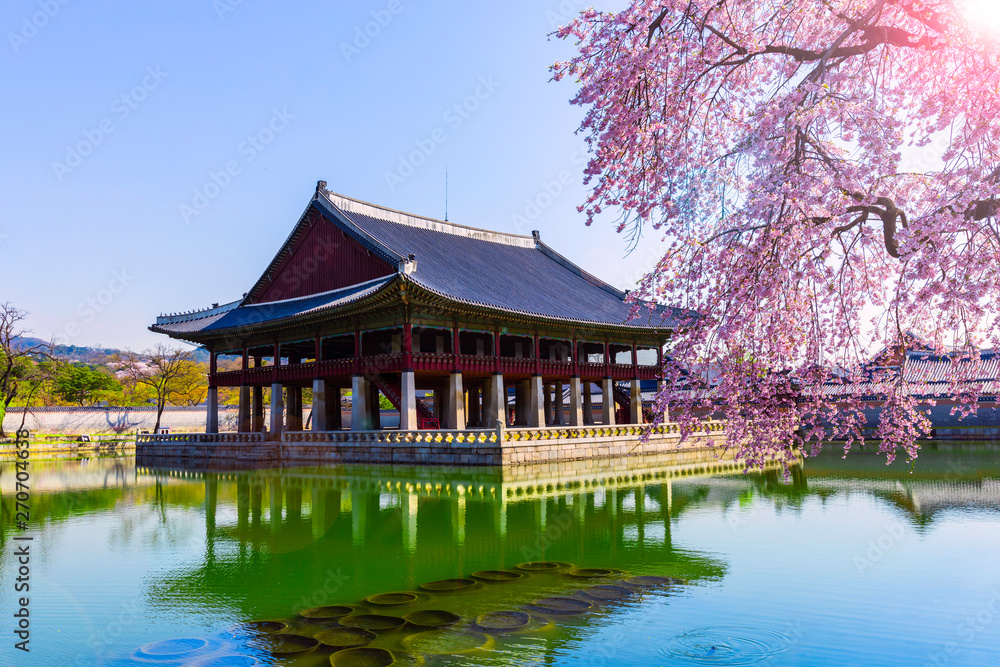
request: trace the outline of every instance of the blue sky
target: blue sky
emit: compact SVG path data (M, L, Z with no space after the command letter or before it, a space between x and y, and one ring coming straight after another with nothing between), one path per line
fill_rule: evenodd
M628 257L626 240L608 224L586 227L575 207L584 200L582 139L574 134L583 111L568 104L574 85L550 83L549 64L570 55L572 46L546 36L586 4L576 0L514 0L508 3L373 1L334 3L221 0L122 3L98 0L8 0L0 10L0 65L7 103L0 107L0 181L4 205L0 217L0 299L30 311L29 327L39 336L73 344L144 348L166 339L145 330L158 313L198 308L239 298L256 280L306 205L320 178L335 192L419 214L443 218L445 169L450 173L449 218L456 223L525 234L539 228L545 241L595 274L626 289L655 261L658 248L650 241Z

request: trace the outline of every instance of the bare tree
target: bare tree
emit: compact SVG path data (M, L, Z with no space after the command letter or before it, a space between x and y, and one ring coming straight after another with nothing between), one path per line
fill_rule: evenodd
M7 409L18 396L33 395L44 378L44 373L33 360L38 357L50 357L52 347L51 343L29 343L24 338L31 332L23 327L23 323L29 313L7 302L0 304L0 437L6 437L2 424Z
M159 430L162 414L167 403L174 398L188 395L191 389L192 368L197 367L191 352L178 348L169 348L165 345L159 343L156 347L143 353L138 353L128 350L113 357L111 362L133 387L143 386L149 388L155 395L157 411L154 432Z

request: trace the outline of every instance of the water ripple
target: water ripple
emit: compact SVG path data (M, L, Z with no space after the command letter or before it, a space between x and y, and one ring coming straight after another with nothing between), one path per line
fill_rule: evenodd
M761 627L732 625L699 628L674 636L661 648L661 652L669 658L698 664L721 665L748 665L764 661L788 649L792 642L791 638L784 634Z

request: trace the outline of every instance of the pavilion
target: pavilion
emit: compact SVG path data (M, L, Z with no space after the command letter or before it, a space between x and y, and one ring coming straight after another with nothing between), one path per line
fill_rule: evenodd
M595 422L595 411L603 424L650 422L652 413L642 408L640 380L659 380L664 344L686 313L648 303L631 303L625 293L590 275L542 242L538 231L526 236L483 230L396 211L329 192L321 180L309 204L263 274L241 300L204 310L158 317L151 330L204 347L211 353L206 433L218 433L218 387L239 387L239 432L264 431L263 388L271 387L270 437L303 430L302 389L313 388L312 431L341 430L341 390L352 390L351 429L380 430L379 393L388 398L400 411L400 430L495 428L499 424L537 428L549 425L583 426ZM242 369L219 373L216 359L221 355L240 355ZM433 409L416 399L417 388L434 391ZM590 403L593 383L601 387L599 411ZM514 388L514 406L508 407L508 389Z

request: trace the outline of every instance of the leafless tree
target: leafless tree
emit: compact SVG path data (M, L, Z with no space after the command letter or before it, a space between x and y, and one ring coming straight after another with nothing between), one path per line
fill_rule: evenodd
M154 348L143 353L138 353L128 350L112 357L112 364L124 377L128 385L149 387L155 395L157 411L154 432L159 430L162 414L168 401L176 397L190 394L194 382L193 377L197 372L197 365L191 352L178 348L170 348L160 343Z
M34 395L45 376L44 371L32 360L40 357L50 357L52 348L51 343L29 343L24 339L31 332L23 327L23 323L29 313L8 302L0 303L0 437L6 437L2 424L6 410L18 396Z

